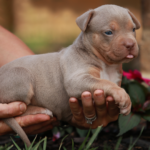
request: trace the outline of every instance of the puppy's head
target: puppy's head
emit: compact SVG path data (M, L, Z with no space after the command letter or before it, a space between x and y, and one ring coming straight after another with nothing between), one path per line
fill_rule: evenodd
M122 7L121 7L114 5L104 5L102 6L97 8L93 10L90 10L85 13L84 14L77 18L76 22L79 27L83 32L85 37L86 37L86 43L89 43L93 52L98 56L100 56L107 62L112 64L115 63L120 63L127 62L131 60L136 57L137 57L139 49L137 43L135 30L140 28L140 24L134 15L128 10Z

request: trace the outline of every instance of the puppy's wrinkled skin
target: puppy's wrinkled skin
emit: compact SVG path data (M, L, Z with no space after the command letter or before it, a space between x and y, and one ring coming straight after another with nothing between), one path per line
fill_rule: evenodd
M7 103L19 100L24 102L30 106L25 114L45 113L51 115L55 115L60 120L68 121L69 122L72 116L68 101L69 97L73 97L80 98L83 91L90 91L92 94L97 88L103 90L105 95L112 96L120 108L120 113L126 115L130 113L131 103L129 96L120 86L122 73L122 63L129 61L138 56L138 48L135 36L135 29L140 28L140 24L132 13L128 9L113 5L105 5L88 11L76 19L77 24L82 31L79 36L72 45L56 53L28 56L18 59L3 66L0 70L0 103ZM3 120L17 132L29 147L30 142L21 128L12 117L8 119Z

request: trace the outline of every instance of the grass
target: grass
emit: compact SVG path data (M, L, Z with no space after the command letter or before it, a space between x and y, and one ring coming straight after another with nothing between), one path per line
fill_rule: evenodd
M56 40L55 36L41 37L40 36L34 37L25 38L21 38L24 43L36 54L41 54L46 53L59 51L63 48L68 46L72 44L76 37L73 35L69 35L71 36L66 37L68 36L62 38L62 40Z
M83 142L78 149L79 150L94 150L98 149L98 147L92 148L91 147L92 144L97 137L100 132L102 128L102 126L99 126L95 131L91 138L88 140L91 130L90 129L87 135ZM31 147L27 147L25 143L25 146L23 150L46 150L47 144L47 137L46 137L41 140L36 144L34 144L36 139L36 136L35 138L32 142L30 146ZM144 129L144 127L143 127L139 135L135 141L133 143L132 140L127 150L132 150L133 146L135 145L137 141L140 137ZM68 135L66 135L62 140L59 147L59 150L67 150L66 147L63 146L63 142ZM11 145L5 145L4 147L0 146L0 150L12 150L10 149L14 146L13 145L9 146ZM119 148L120 142L121 144L122 137L120 137L117 142L115 146L114 150L118 150ZM111 147L105 144L103 150L112 150ZM17 149L18 150L22 150L15 142L12 138L12 141ZM74 145L74 141L72 139L72 150L77 150Z

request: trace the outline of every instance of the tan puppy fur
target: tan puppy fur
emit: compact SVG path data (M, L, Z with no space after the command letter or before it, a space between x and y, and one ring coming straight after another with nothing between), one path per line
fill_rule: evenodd
M126 115L130 113L131 106L131 102L129 97L125 90L119 87L121 82L122 72L122 63L129 61L138 56L138 48L135 36L134 28L136 29L140 28L140 24L132 13L126 9L115 5L105 5L88 11L76 19L77 24L82 31L79 36L72 45L64 49L57 53L44 54L40 55L28 56L18 59L3 66L0 70L0 103L7 103L19 100L24 102L30 106L24 115L31 114L42 113L56 116L60 120L68 121L69 122L72 116L69 105L69 97L75 97L79 99L83 91L89 91L93 94L96 89L100 89L104 91L105 96L109 95L113 97L116 103L119 104L120 113ZM29 147L30 142L22 129L13 118L3 120L18 133ZM111 31L111 36L105 33Z

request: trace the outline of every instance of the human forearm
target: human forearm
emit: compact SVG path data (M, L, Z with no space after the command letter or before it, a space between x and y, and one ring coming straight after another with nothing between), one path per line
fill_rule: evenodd
M28 55L32 55L34 54L20 39L10 32L5 29L1 26L0 27L0 34L1 32L0 37L0 67L9 62L21 57Z

